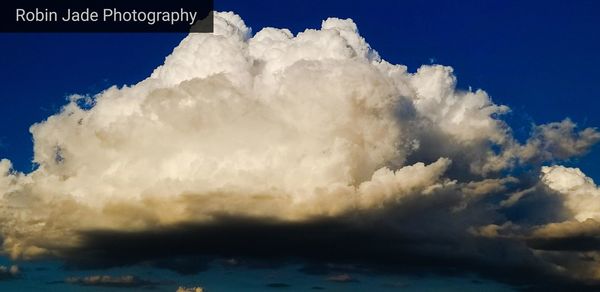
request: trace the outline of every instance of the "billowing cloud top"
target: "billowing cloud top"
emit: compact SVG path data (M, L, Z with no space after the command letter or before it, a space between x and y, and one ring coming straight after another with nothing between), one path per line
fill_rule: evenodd
M212 222L222 214L298 222L401 205L406 197L417 200L450 192L460 195L460 200L447 208L459 212L492 194L511 195L511 207L534 189L560 192L573 220L597 219L600 206L594 202L599 190L580 171L556 166L542 169L543 176L537 186L508 191L509 186L526 184L506 174L521 166L537 168L543 164L585 154L600 136L592 127L578 132L571 120L533 127L531 137L524 144L513 138L510 127L499 118L510 109L494 103L485 91L458 90L452 68L438 65L424 65L411 74L406 66L387 63L367 43L352 20L332 18L323 21L320 30L308 29L294 36L288 29L265 28L253 35L240 17L230 13L215 13L215 34L190 34L147 79L131 87L110 88L95 96L73 96L60 112L32 126L36 170L28 174L13 172L9 160L0 161L1 229L4 250L17 258L61 253L62 249L82 245L77 234L87 230L145 231L180 223ZM489 223L488 217L480 222L468 222L459 228L477 235L477 228ZM498 235L508 222L496 222L493 235Z

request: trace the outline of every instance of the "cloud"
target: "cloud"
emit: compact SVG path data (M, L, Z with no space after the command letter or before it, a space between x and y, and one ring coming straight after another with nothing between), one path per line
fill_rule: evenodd
M141 279L137 277L130 275L117 276L103 275L92 275L94 276L78 277L69 277L65 279L64 283L86 286L116 287L130 288L149 287L154 287L157 283L150 281Z
M597 253L600 249L600 206L597 202L600 191L592 179L588 177L578 168L571 168L557 165L542 168L541 181L551 189L559 193L563 198L565 206L571 216L570 220L549 223L535 228L528 240L528 244L538 250L557 252L570 252L576 255L571 261L575 263L580 267L588 267L585 272L589 273L600 268L597 261ZM596 278L595 274L591 277Z
M588 219L593 219L600 220L600 190L595 184L592 179L588 177L578 168L570 168L557 165L558 166L544 167L541 169L542 174L541 181L550 188L558 192L564 196L565 204L573 214L574 219L581 221Z
M578 132L575 130L577 125L568 118L560 122L556 122L537 126L534 127L532 135L522 149L521 158L527 160L536 160L547 161L567 159L571 157L576 157L585 154L590 148L600 140L600 133L592 128L587 128Z
M328 277L327 278L328 281L346 283L351 282L355 282L359 281L355 279L355 278L348 274L335 274L337 275L332 275Z
M21 276L21 271L19 267L15 265L8 266L0 265L0 280L8 280L18 278Z
M204 289L201 287L184 287L180 286L176 291L177 292L204 292Z
M148 78L132 86L112 87L92 97L73 96L60 112L32 126L36 169L29 173L15 172L8 160L0 160L0 229L3 251L15 258L59 257L74 266L112 266L147 262L184 273L197 273L214 257L277 263L301 258L317 268L327 261L391 272L435 271L441 273L477 273L517 285L542 288L595 283L598 277L592 264L573 269L578 262L565 252L544 250L533 239L568 222L596 218L597 187L580 171L559 166L539 167L584 155L600 138L595 128L578 129L572 120L533 126L531 136L521 144L501 117L511 109L495 103L484 90L460 90L451 66L423 65L415 72L386 61L362 38L353 20L332 18L323 21L320 29L309 29L294 35L287 29L265 28L253 34L237 14L215 13L215 34L189 34ZM97 283L107 285L127 284L130 278L99 276L72 279L75 284Z

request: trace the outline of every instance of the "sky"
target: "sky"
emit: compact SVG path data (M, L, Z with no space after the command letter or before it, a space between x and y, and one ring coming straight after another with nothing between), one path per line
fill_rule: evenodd
M270 1L216 1L214 10L238 13L245 25L225 16L227 42L218 43L192 37L182 43L175 57L167 58L187 35L183 34L34 34L0 34L0 62L0 158L10 159L13 171L2 177L3 204L25 206L27 220L2 227L5 253L2 285L11 289L105 289L118 286L147 287L173 292L178 286L203 286L210 291L234 291L238 289L303 289L319 287L335 291L375 287L382 289L479 290L482 285L491 290L536 289L536 279L554 275L560 285L596 283L593 265L575 270L572 254L596 260L600 191L592 181L600 181L600 158L597 133L590 129L600 125L600 89L595 84L599 65L598 1L459 1L324 1L317 3ZM354 56L334 44L341 40L326 33L305 36L306 40L282 49L288 56L267 50L278 46L268 40L282 38L282 33L268 32L251 44L252 65L240 59L237 47L265 27L286 28L294 35L307 29L337 31ZM132 115L127 100L140 101L140 108L178 130L161 132ZM321 103L322 96L366 95L368 108L347 114L339 100ZM370 230L356 221L390 224L396 247L362 239L361 235L386 241L389 230ZM199 117L168 102L199 94L205 108L196 108ZM253 230L264 235L263 247L244 251L244 245L228 243L253 237L239 230ZM132 87L110 89L89 105L82 99L70 104L82 107L61 111L73 93L91 97L115 85ZM499 275L519 257L526 263L515 266L532 271L532 279ZM321 250L332 239L319 235L334 230L338 236L334 243L356 245L329 255ZM363 142L351 147L330 137L343 137L350 127ZM268 204L257 203L237 194L239 189L276 199ZM305 249L294 243L294 230L315 236ZM83 227L83 245L57 235ZM259 85L250 90L246 83L253 70L264 70ZM204 247L215 254L197 254L192 246L203 244L202 235L215 239ZM382 253L407 263L387 271ZM388 63L406 65L406 72L393 73L372 52ZM203 96L240 98L236 104L224 99L222 108ZM329 17L350 18L359 30L344 22L321 23ZM454 258L445 250L459 243L467 246ZM286 199L312 193L298 208ZM122 235L125 253L106 239ZM97 217L83 217L91 206L103 206ZM146 159L158 153L173 159L159 163ZM41 221L57 227L37 230L28 226ZM182 166L181 161L201 161L209 167ZM348 194L366 198L349 202L335 199ZM79 117L87 130L80 130L67 117ZM161 205L184 211L176 214L154 209ZM147 241L156 242L136 253L128 251ZM104 282L89 280L92 275L113 275ZM297 258L290 264L280 264L279 255ZM171 259L163 250L186 250ZM66 194L69 204L47 199ZM203 222L215 212L225 212L214 217L215 226ZM281 102L270 98L274 91L286 96ZM125 192L127 202L109 204ZM212 257L205 266L187 269L207 260L195 256ZM102 141L94 145L87 133L94 133ZM21 217L9 214L1 217L6 223ZM194 194L220 197L216 200L195 198ZM571 274L552 270L556 266L573 270ZM328 77L342 85L320 84ZM252 96L260 106L246 102L243 96ZM212 172L210 164L220 165L221 172ZM235 145L249 148L237 154ZM440 222L453 222L443 231ZM247 215L257 221L240 222ZM361 254L361 246L375 249ZM212 179L197 180L191 173ZM273 121L294 127L273 126ZM7 271L14 263L20 271ZM159 235L175 240L162 242ZM388 103L401 105L392 111ZM14 193L26 198L14 201ZM417 194L439 194L421 198ZM22 230L25 238L13 235Z

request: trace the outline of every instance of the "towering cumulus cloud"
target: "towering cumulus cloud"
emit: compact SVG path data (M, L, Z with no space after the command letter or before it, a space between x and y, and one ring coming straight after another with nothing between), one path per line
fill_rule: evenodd
M175 225L179 238L196 235L200 226L229 231L223 238L236 238L235 218L248 218L249 222L277 222L266 229L283 233L288 226L312 231L323 220L346 231L340 238L355 239L370 222L389 222L392 239L420 232L423 242L438 237L472 244L453 258L494 266L495 260L476 252L476 246L495 240L512 248L538 271L571 280L595 281L597 273L582 267L573 273L566 272L575 260L554 261L535 249L555 230L582 229L580 221L600 219L600 204L593 203L600 191L579 171L558 166L539 168L545 164L585 154L600 137L595 129L578 130L571 120L533 127L531 137L523 143L516 140L500 117L510 108L493 103L486 91L458 91L452 68L438 65L424 65L412 74L404 66L387 63L361 37L353 20L330 18L323 22L320 30L308 29L294 36L288 29L265 28L253 35L240 17L232 13L215 13L215 34L190 34L149 78L131 87L110 88L95 96L73 96L60 112L31 127L37 169L27 174L13 171L9 160L0 161L0 228L4 250L16 259L43 256L72 257L72 251L98 245L100 231L124 235L161 231L168 236ZM285 243L281 243L279 254L293 256L306 254ZM428 259L443 258L442 250L419 250ZM514 217L516 207L532 218ZM525 167L532 171L511 175L512 170ZM389 253L407 252L398 244ZM311 238L312 248L319 249L319 240Z

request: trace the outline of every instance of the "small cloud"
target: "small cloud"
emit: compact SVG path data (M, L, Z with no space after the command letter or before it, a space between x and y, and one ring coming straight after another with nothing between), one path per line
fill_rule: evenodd
M80 277L69 277L65 279L65 283L78 285L85 286L92 286L115 287L133 288L140 287L153 287L158 283L147 280L141 279L135 276L129 275L118 276L102 275L92 275L94 276Z
M0 266L0 280L7 280L17 278L20 276L21 272L18 266L14 265L8 266L2 266L4 265Z
M231 266L235 266L239 264L239 261L234 258L230 258L225 260L224 259L224 263L227 265Z
M327 279L328 281L344 283L354 282L358 282L359 281L351 276L352 275L347 274L343 273L345 274L340 274L329 276Z
M204 288L197 286L199 287L184 287L180 286L176 291L177 292L204 292Z

